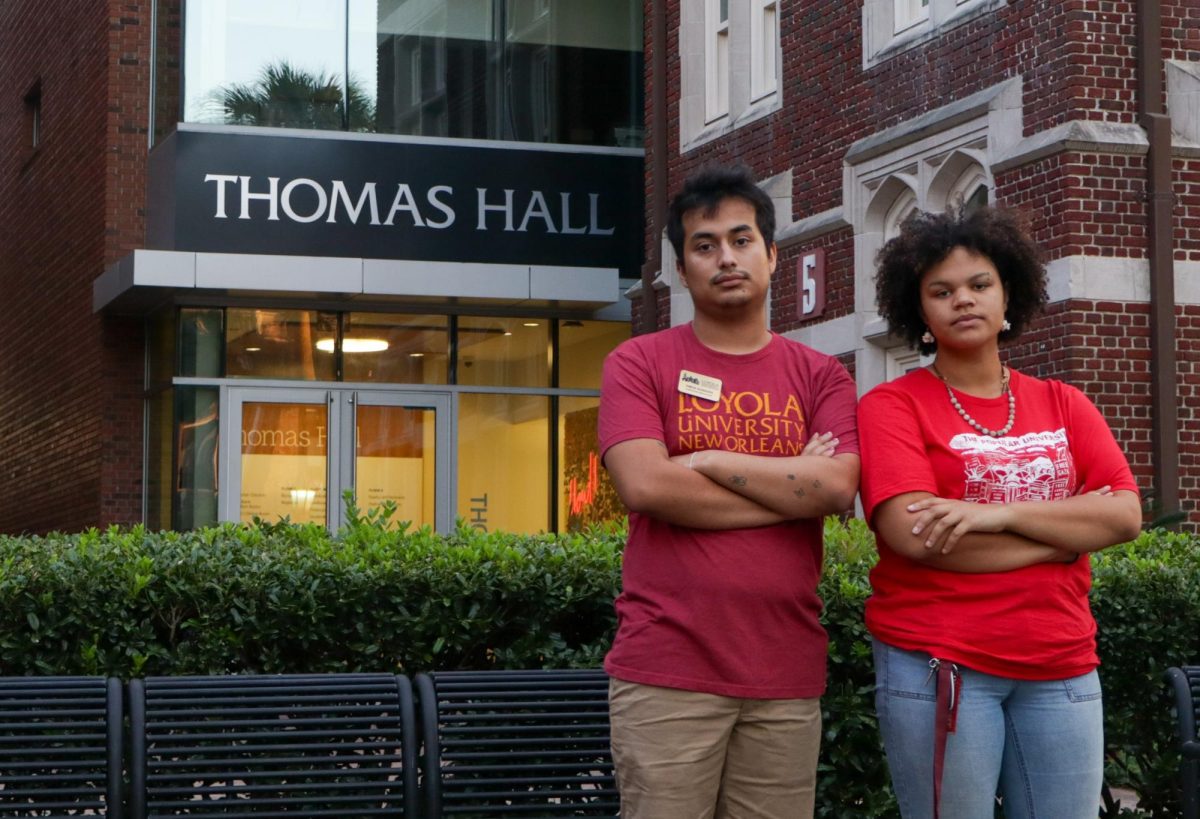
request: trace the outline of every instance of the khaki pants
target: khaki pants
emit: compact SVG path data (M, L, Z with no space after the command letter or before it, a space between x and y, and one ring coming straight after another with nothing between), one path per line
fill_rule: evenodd
M612 679L610 683L610 710L613 754L621 797L621 819L811 819L814 808L816 768L821 732L820 699L764 700L742 699L638 684Z

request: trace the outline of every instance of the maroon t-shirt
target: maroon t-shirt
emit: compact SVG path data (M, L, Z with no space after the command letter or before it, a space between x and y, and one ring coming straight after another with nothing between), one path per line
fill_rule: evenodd
M975 432L950 403L944 384L922 368L876 388L863 397L859 410L863 463L861 500L869 523L880 503L903 493L925 490L939 497L982 503L1056 500L1109 485L1113 490L1138 491L1126 460L1101 414L1080 391L1059 381L1034 379L1012 371L1011 389L1016 401L1015 424L1007 435L995 439ZM1086 556L1070 564L1044 563L1006 572L964 573L941 570L899 555L876 531L880 560L870 575L873 593L866 605L866 624L875 637L898 648L926 652L996 676L1032 680L1061 679L1084 674L1096 667L1095 623L1089 608L1090 565ZM1003 426L1009 411L1006 397L984 399L956 392L962 407L981 424L994 429Z
M818 620L821 604L816 592L822 560L822 520L809 519L750 529L704 530L677 526L631 512L623 569L623 592L617 599L618 631L604 666L611 676L632 682L746 698L777 699L819 697L825 688L826 635ZM761 350L749 355L722 354L700 344L689 324L626 341L606 358L599 415L600 453L627 439L661 440L671 456L711 448L775 457L798 456L812 433L834 432L838 454L856 454L855 385L839 361L777 335ZM721 395L715 402L679 391L682 370L721 380Z

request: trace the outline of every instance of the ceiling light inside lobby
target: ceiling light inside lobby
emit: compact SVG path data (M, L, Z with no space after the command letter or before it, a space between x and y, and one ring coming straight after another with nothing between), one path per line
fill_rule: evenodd
M387 340L376 338L344 338L342 348L344 353L364 353L381 352L387 350L389 346ZM334 352L335 342L334 338L325 338L317 341L316 346L319 351L330 353Z

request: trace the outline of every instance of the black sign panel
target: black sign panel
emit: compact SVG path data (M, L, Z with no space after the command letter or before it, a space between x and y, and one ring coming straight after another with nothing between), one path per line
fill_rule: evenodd
M398 140L311 137L179 130L153 150L150 165L148 239L152 249L620 268L624 276L636 276L641 264L643 241L643 159L625 152L536 150L525 145L510 148L500 143L427 143Z

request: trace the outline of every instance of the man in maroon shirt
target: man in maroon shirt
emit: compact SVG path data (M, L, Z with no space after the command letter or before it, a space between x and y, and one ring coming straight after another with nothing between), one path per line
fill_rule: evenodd
M824 689L826 636L818 621L822 516L850 508L859 482L854 383L838 361L769 331L765 301L777 258L773 205L745 168L708 168L689 179L672 203L667 233L676 251L678 275L692 298L696 316L690 324L630 339L605 360L599 428L600 452L630 516L617 635L605 664L612 680L610 694L613 748L625 819L716 817L811 817L821 725L819 698Z

